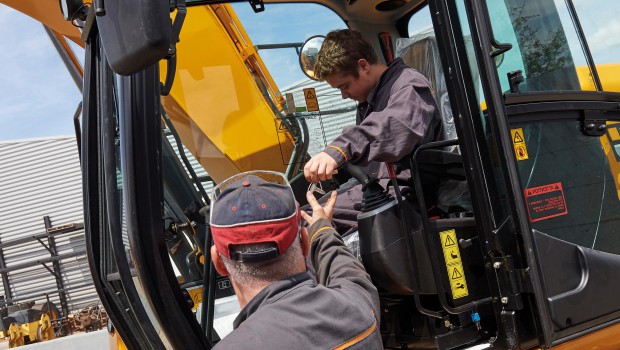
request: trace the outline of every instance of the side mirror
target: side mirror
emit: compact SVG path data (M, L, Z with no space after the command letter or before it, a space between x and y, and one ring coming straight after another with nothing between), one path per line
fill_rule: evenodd
M84 5L83 0L59 0L61 11L63 16L66 21L72 21L76 19L79 19L83 21L86 19L88 7Z
M105 16L96 16L96 20L104 49L112 70L120 75L130 75L146 68L156 63L167 55L171 40L171 29L170 6L168 1L137 0L105 0Z
M306 76L313 80L318 80L315 75L314 68L317 58L320 49L325 38L325 37L321 35L311 37L304 42L301 48L299 56L299 62L301 69Z

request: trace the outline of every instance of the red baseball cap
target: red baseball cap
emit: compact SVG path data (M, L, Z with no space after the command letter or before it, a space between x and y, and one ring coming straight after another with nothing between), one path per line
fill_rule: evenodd
M236 175L222 182L213 190L212 195L210 226L216 248L219 253L233 260L249 262L269 260L285 253L299 234L301 219L298 206L289 183L285 176L281 173L268 171L251 171ZM267 248L258 252L246 253L236 252L234 246L270 242L274 244L273 248Z

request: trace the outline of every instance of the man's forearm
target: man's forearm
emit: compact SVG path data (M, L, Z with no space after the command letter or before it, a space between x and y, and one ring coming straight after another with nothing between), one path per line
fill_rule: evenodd
M340 286L341 288L349 290L367 303L374 311L377 316L379 313L379 302L376 288L372 283L370 277L365 270L362 264L348 249L338 234L333 228L327 218L316 222L310 227L308 233L311 244L311 259L315 269L318 283L322 284L329 287Z

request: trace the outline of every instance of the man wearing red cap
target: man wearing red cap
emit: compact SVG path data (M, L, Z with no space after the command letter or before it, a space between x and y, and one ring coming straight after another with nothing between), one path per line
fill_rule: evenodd
M210 249L216 269L220 274L229 276L242 309L233 324L234 331L217 344L216 349L382 349L382 344L379 329L379 304L377 291L360 262L351 254L330 224L336 193L332 193L323 208L311 193L306 194L312 209L312 216L300 211L287 180L282 174L270 172L251 172L238 175L221 183L214 191L211 213L211 226L215 245ZM306 257L309 252L316 271L316 283L306 271ZM308 229L302 226L301 218L308 222Z

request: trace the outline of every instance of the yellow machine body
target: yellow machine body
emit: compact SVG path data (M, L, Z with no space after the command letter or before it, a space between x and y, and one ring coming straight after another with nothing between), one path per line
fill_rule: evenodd
M279 135L277 128L277 114L281 97L271 95L277 91L273 82L248 38L229 5L190 6L177 48L178 52L175 81L169 96L162 98L163 105L185 145L216 182L220 181L236 173L256 169L285 170L293 149L292 138ZM266 88L262 92L257 82Z

